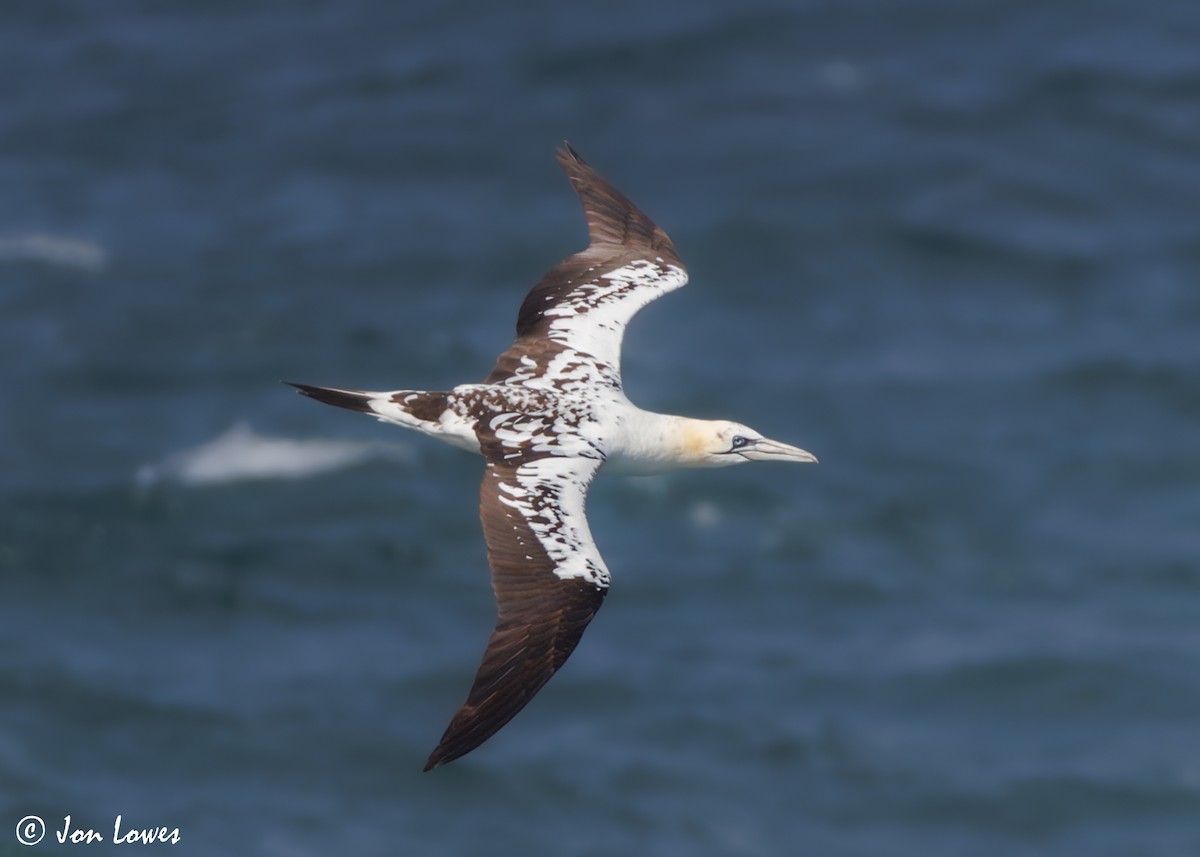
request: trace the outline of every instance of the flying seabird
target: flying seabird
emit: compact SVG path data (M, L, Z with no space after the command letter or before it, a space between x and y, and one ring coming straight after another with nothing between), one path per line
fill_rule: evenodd
M566 143L556 156L584 206L590 245L553 268L528 294L519 310L515 340L482 383L460 385L446 392L405 390L376 392L293 384L306 396L424 433L483 455L486 462L479 507L499 616L471 688L427 762L425 771L459 758L482 744L517 714L566 661L605 597L611 578L594 542L585 515L586 490L602 464L624 472L653 473L680 468L719 467L753 461L816 462L811 452L766 438L743 424L653 413L633 406L622 389L619 358L625 325L647 303L687 284L687 272L667 234L597 173Z

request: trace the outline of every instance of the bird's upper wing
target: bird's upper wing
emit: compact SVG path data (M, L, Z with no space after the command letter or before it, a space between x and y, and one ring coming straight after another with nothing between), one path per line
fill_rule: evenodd
M498 450L515 448L498 444L491 450L484 444L488 461L481 489L481 516L499 615L467 699L455 715L427 763L426 770L454 760L476 748L512 719L566 661L605 597L609 576L592 539L584 512L586 490L603 459L599 457L562 457L551 454L510 452L507 460ZM497 416L491 429L503 436L509 423L523 419L514 414Z
M627 198L592 169L568 143L559 149L558 157L583 205L590 238L588 249L571 256L547 273L525 298L518 315L516 341L501 357L487 382L526 382L556 371L554 361L568 351L589 357L603 368L598 379L620 386L620 351L625 325L641 307L662 295L687 284L687 272L668 236Z

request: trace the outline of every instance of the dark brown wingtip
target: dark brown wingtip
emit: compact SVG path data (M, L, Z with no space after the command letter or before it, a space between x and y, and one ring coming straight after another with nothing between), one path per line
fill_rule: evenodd
M607 588L577 578L555 579L547 587L525 580L509 581L510 572L523 579L527 561L522 552L519 559L504 559L495 541L495 523L485 507L484 533L489 542L489 559L493 564L494 584L501 613L524 608L530 615L499 621L490 638L466 702L456 712L426 764L425 772L459 759L482 745L515 717L531 701L571 655L605 597ZM521 592L520 599L533 601L514 608L511 588L515 585ZM511 519L504 515L504 535L511 533ZM540 573L549 574L545 567Z
M557 159L566 169L570 163L577 163L586 167L588 164L568 140L564 140L557 150Z
M459 757L457 756L448 759L440 746L433 751L422 770L424 774L434 769L444 765Z
M461 708L455 715L450 725L446 730L438 744L431 753L426 762L422 772L425 773L454 761L465 755L482 743L486 738L464 744L460 735L456 734L464 721L467 717ZM464 710L469 707L464 705Z
M324 403L361 412L368 413L372 412L369 404L370 396L360 391L344 390L284 381L284 383L294 387L300 394Z
M591 245L613 245L643 251L649 251L669 258L673 263L680 264L675 249L665 232L613 185L598 174L569 142L564 141L557 151L557 160L563 168L584 209Z

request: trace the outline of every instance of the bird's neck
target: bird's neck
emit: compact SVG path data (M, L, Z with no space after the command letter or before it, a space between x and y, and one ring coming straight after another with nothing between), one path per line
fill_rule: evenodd
M645 411L631 406L621 417L617 430L612 434L607 452L610 465L619 472L635 474L653 474L679 469L705 466L708 457L707 438L712 435L709 421Z

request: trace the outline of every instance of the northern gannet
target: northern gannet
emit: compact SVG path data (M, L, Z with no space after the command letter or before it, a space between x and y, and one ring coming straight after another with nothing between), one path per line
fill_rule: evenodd
M556 155L584 207L590 244L549 271L525 298L518 315L515 340L483 383L461 385L444 392L407 390L375 392L292 384L304 395L422 432L485 457L480 512L499 617L465 703L459 708L423 770L451 762L478 747L515 716L566 661L605 597L611 577L594 543L585 514L586 491L602 464L625 472L652 473L680 468L719 467L753 461L816 462L811 452L766 438L746 425L648 412L632 404L623 393L619 360L624 327L641 306L686 284L688 275L668 236L614 187L598 175L568 143Z

